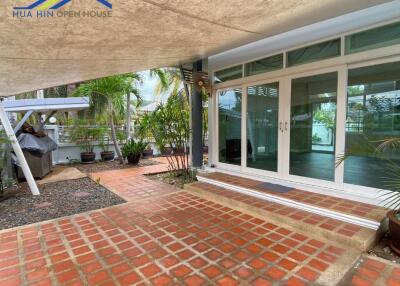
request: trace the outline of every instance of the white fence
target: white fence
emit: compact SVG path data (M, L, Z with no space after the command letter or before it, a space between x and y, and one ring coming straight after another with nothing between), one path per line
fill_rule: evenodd
M46 125L45 130L49 137L53 139L58 145L57 149L52 152L53 161L53 165L58 164L62 164L69 163L75 161L80 161L81 148L70 140L70 134L71 126ZM99 142L93 142L94 150L96 154L96 159L101 159L100 154L102 150L100 146ZM155 155L159 153L156 148L154 142L148 142L153 150ZM115 151L114 146L110 139L109 150L111 151ZM123 128L118 128L121 130Z

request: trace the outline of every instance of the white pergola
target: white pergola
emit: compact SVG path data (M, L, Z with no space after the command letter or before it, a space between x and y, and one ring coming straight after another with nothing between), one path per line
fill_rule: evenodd
M17 158L31 191L33 195L39 195L40 193L28 165L22 150L15 134L22 126L33 112L44 113L50 112L51 115L59 111L63 112L84 110L89 107L89 98L85 97L77 97L75 98L56 98L36 99L14 100L1 100L0 105L0 119L6 133L10 140L14 152ZM25 115L19 123L13 128L10 122L7 112L25 112Z

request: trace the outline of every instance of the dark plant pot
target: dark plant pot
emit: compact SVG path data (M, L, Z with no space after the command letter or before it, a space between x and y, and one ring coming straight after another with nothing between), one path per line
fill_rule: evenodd
M115 155L114 151L105 151L101 152L101 157L103 161L113 161L115 157Z
M187 148L186 147L186 152L185 152L185 148L182 147L178 148L173 148L174 155L175 154L181 155L184 154L187 152L189 152L189 149Z
M144 156L142 157L152 157L153 155L153 149L148 149L144 151L143 151L142 155Z
M165 147L161 152L162 155L171 155L171 154L173 150L173 148L169 147Z
M96 154L93 152L83 152L80 154L81 158L81 163L88 164L93 163L95 162Z
M137 154L139 155L135 155L127 156L127 159L128 163L133 164L138 164L139 161L141 157L141 154Z
M396 211L391 211L387 214L389 221L389 229L391 237L391 245L390 245L393 251L398 255L400 255L400 220L396 217L395 212Z
M208 146L203 146L203 154L208 154Z

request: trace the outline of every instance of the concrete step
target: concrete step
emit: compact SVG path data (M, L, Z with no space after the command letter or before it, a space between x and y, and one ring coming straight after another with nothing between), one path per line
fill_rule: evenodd
M261 218L267 219L273 223L290 228L295 231L299 231L305 233L318 239L324 238L332 242L347 248L352 247L360 251L364 251L371 247L381 235L381 231L353 224L332 218L313 213L293 207L288 206L265 199L235 191L212 184L200 182L196 182L191 184L185 185L185 190L195 195L238 210Z

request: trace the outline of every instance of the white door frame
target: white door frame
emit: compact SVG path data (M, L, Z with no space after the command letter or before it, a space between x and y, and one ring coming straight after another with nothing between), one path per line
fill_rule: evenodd
M213 93L213 99L215 103L215 107L213 111L214 117L213 127L215 131L214 141L216 151L213 158L213 163L215 163L217 168L243 175L248 177L252 175L260 179L267 179L284 185L302 187L311 191L326 194L378 204L376 197L381 193L381 189L343 183L344 171L344 163L335 168L335 178L334 182L292 175L289 175L290 125L290 104L291 82L293 78L322 74L336 71L338 73L336 126L335 157L344 153L345 145L345 128L347 101L347 75L349 69L400 61L400 55L393 55L378 58L366 59L362 57L358 58L351 62L338 61L338 64L316 69L314 63L304 65L299 67L298 73L289 72L275 72L262 74L263 78L259 75L252 82L250 78L242 78L246 82L239 83L235 80L236 84L232 86L225 86L219 89L215 89ZM242 97L248 86L251 86L270 83L279 81L279 103L280 121L287 120L288 124L287 136L278 136L279 147L288 151L283 152L278 150L278 173L250 168L243 166L236 166L219 162L218 157L219 142L218 137L218 91L238 88L242 88ZM247 118L243 116L244 109L242 104L242 121L241 127L245 126ZM242 132L242 148L247 139L243 133L246 133L246 127ZM319 62L319 64L324 67L324 61ZM281 106L285 107L281 113ZM374 51L368 51L363 54L369 53Z

